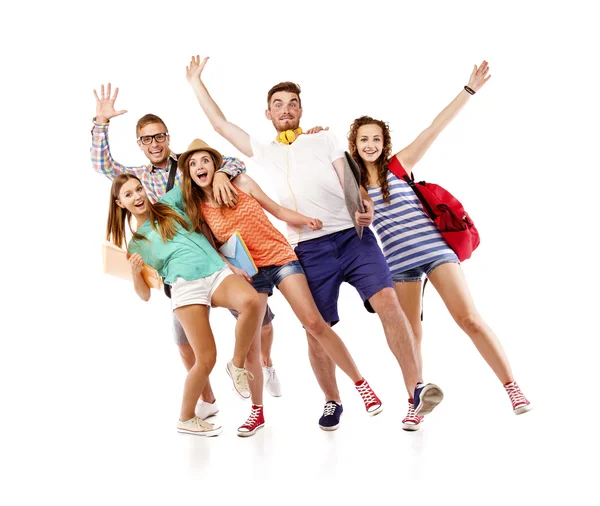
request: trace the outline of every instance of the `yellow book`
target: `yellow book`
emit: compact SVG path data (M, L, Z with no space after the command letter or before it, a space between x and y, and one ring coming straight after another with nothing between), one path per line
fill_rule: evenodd
M127 256L127 252L111 243L107 241L102 244L103 268L103 273L111 275L123 279L133 281L133 277L130 264ZM163 282L157 271L149 265L144 264L141 274L146 284L149 288L162 289Z

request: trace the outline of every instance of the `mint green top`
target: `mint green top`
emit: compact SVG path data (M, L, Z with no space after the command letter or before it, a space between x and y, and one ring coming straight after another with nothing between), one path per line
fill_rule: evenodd
M222 269L226 265L219 255L202 234L195 232L188 232L178 224L176 235L169 242L163 242L159 233L152 228L148 219L136 232L144 236L149 240L131 240L128 246L129 254L138 253L142 257L145 263L156 269L161 277L165 278L166 283L173 284L179 277L189 281L207 277ZM170 206L190 223L188 218L181 209L183 207L181 189L177 186L163 196L159 202Z

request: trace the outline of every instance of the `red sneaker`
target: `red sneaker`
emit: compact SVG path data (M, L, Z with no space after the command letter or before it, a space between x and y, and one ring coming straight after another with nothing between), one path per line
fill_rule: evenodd
M237 429L239 437L248 437L254 435L257 431L259 429L263 427L265 423L264 419L263 406L253 405L252 406L250 415L245 423Z
M380 413L383 409L382 403L371 388L366 380L363 377L363 379L355 384L355 385L365 404L365 409L369 415L374 416Z
M420 424L423 420L425 416L417 415L415 412L413 399L408 399L408 412L406 416L402 421L403 430L410 431L414 431L419 430Z
M503 385L511 401L513 409L513 412L517 415L524 413L532 409L532 407L529 402L522 393L519 387L515 381Z

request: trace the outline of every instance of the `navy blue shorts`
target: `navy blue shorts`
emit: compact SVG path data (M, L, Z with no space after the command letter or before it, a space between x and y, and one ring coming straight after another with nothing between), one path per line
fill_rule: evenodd
M337 306L341 282L349 282L358 292L369 311L374 312L367 300L386 287L394 288L394 284L389 268L375 237L370 228L364 228L362 241L358 236L354 228L299 243L295 250L307 278L308 284L320 313L326 322L334 324L339 321Z

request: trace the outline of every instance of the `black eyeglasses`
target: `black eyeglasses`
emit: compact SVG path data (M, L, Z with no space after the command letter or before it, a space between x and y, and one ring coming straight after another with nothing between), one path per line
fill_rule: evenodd
M159 143L163 143L167 138L169 134L166 132L162 132L164 133L159 133L152 135L147 135L138 137L138 142L139 140L142 144L147 145L151 144L154 139L155 141Z

